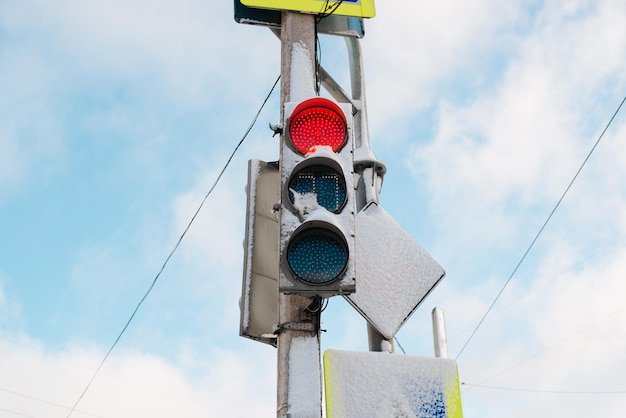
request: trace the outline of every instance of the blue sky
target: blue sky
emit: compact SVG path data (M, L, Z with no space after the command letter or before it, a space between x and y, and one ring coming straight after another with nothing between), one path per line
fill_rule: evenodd
M0 0L0 370L1 416L64 417L154 277L279 74L280 43L268 29L235 24L232 3L191 0L128 1ZM445 309L451 356L455 357L520 259L623 98L626 87L626 5L616 0L546 2L477 0L463 2L377 1L377 16L367 22L363 46L372 149L388 168L381 197L382 206L446 269L447 276L397 335L407 354L432 355L430 311L435 305ZM144 305L78 407L75 417L275 416L275 349L238 337L247 159L277 160L278 142L266 125L279 121L278 97L275 93ZM626 240L626 145L626 118L620 112L504 294L458 360L461 380L469 384L543 391L626 391L622 373L626 364L626 310L623 305ZM467 386L462 393L466 417L589 416L622 417L623 394L611 395L511 391ZM334 298L324 316L323 348L367 350L365 323L343 299ZM322 39L322 65L344 84L348 73L343 40L333 37Z

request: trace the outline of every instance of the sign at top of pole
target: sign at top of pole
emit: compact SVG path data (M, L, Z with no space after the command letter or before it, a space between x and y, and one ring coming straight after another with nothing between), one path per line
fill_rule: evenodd
M375 11L374 0L340 0L336 1L328 0L241 0L241 3L246 6L263 9L287 10L319 14L324 15L337 15L370 18L375 16Z

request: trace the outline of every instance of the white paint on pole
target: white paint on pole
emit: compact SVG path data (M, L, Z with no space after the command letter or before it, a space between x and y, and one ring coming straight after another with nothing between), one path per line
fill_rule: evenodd
M315 96L315 77L313 71L314 65L310 58L313 54L307 47L305 43L301 41L297 41L292 44L291 56L290 79L290 101L295 102L300 102Z
M317 336L309 336L305 337L296 337L292 339L289 354L290 374L290 378L288 383L289 413L292 417L305 418L319 418L321 414L321 371L319 353L319 342Z
M444 358L448 358L448 351L446 334L445 325L444 313L442 309L438 308L434 308L432 312L433 333L434 339L434 349L436 357Z

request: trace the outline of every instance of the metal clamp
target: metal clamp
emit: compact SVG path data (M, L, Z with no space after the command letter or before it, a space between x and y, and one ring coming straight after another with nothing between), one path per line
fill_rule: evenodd
M281 324L275 324L273 327L273 332L277 335L281 333L286 330L297 331L308 331L313 332L317 331L317 330L314 324L309 322L289 322Z

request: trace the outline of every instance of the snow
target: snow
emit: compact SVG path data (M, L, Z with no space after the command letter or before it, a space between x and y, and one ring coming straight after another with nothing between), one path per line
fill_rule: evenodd
M312 55L305 43L300 41L292 43L290 77L290 101L295 102L299 102L315 96L315 92L314 83L315 77L313 73L314 66L310 58Z
M319 342L317 336L311 337L294 337L291 341L289 353L289 362L291 370L289 374L288 393L289 404L288 411L291 417L306 418L319 418L321 411L321 384L320 377L321 375L319 353Z
M359 418L364 417L389 418L403 417L408 418L432 418L436 417L461 418L462 414L460 395L460 388L456 363L451 359L432 358L385 353L327 350L324 355L324 362L327 418Z
M293 207L303 218L320 207L317 200L317 193L311 192L299 193L292 189L290 189L294 196ZM326 210L326 209L322 207L320 208Z
M444 271L429 254L378 205L372 203L356 215L356 246L357 256L356 269L357 291L345 298L386 338L392 338L416 308L443 276Z
M246 234L244 244L245 251L244 268L243 288L242 293L243 300L240 300L240 307L242 310L242 327L247 328L250 323L250 313L249 302L251 298L250 294L251 290L252 270L252 259L254 240L254 223L256 208L256 181L252 181L258 178L260 171L260 161L256 159L249 160L249 173L248 184L246 189L247 193L248 205L247 211Z

